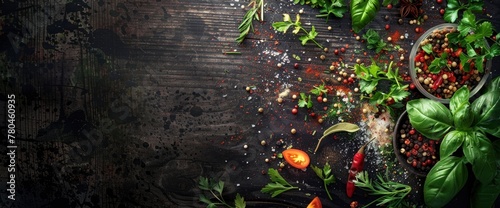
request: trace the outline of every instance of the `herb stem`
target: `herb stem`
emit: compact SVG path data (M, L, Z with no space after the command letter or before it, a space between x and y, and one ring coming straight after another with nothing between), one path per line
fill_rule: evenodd
M228 55L241 55L242 53L241 52L233 51L226 51L228 52L223 52L223 54Z
M331 195L328 190L326 181L324 180L323 179L325 189L328 196L330 200L334 200L333 199Z
M233 207L226 203L222 197L221 195L220 199L211 189L210 192L219 202L222 202L219 204L222 204L229 208L233 208Z

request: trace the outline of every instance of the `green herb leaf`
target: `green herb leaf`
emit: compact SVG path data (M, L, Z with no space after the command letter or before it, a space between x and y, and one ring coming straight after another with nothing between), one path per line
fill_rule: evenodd
M407 89L408 85L405 85L400 87L393 85L392 87L391 85L391 90L389 94L389 96L393 98L395 102L400 102L404 100L404 99L410 95L410 93L406 90L404 89Z
M369 23L374 19L380 8L380 1L378 0L352 0L351 3L350 7L352 23L352 29L353 29L355 33L359 33L361 29L362 29Z
M207 204L211 204L213 203L209 200L211 199L209 199L204 195L202 193L199 197L200 202L202 202Z
M378 33L378 32L372 29L368 29L367 31L362 37L367 43L367 48L371 50L375 50L376 53L378 53L383 50L384 50L387 44L385 43Z
M199 180L199 188L203 190L210 190L210 184L208 178L204 177L200 177Z
M431 207L442 207L448 203L463 187L467 181L468 176L468 172L462 158L460 158L453 156L449 156L437 162L427 175L424 185L424 198L425 204Z
M286 181L279 173L276 169L270 168L268 170L268 175L269 175L272 182L267 184L261 190L262 193L267 193L271 194L271 197L274 197L286 191L292 190L294 189L298 189L298 187L293 186Z
M249 9L245 14L242 21L238 27L240 34L239 36L236 40L237 43L241 44L244 40L252 28L252 23L254 19L256 20L263 21L263 14L259 14L262 16L260 18L258 12L260 10L264 11L262 9L264 3L262 2L265 0L252 0L251 5L252 3L252 8Z
M219 181L218 183L213 184L213 185L212 189L219 193L220 194L222 194L224 186L224 182L223 181Z
M441 103L432 100L424 99L415 99L417 100L412 100L407 103L407 110L410 122L415 129L423 135L428 138L437 140L443 138L448 131L452 129L453 122L452 115L449 109Z
M471 114L470 106L471 105L467 103L463 105L462 105L458 108L453 116L454 124L455 128L458 130L469 130L474 120L473 114Z
M394 182L384 178L379 174L377 174L377 180L373 181L370 179L368 174L365 170L356 175L356 180L354 180L355 186L363 190L367 191L371 195L375 195L379 197L373 201L365 205L365 207L371 207L370 205L376 203L376 206L395 207L407 207L403 205L408 203L405 198L412 190L410 186L405 184Z
M235 207L238 208L245 208L246 206L246 202L244 201L244 197L240 196L240 195L238 192L235 198Z
M500 122L500 117L497 115L500 115L500 89L499 85L500 81L500 77L496 77L490 84L486 92L473 102L471 106L471 111L474 116L474 121L473 125L478 129L493 135L496 137L500 137L500 125L498 125Z
M430 44L427 44L421 47L427 54L431 54L433 53L432 44L428 43Z
M328 92L327 88L326 90L325 87L324 83L318 86L314 86L314 87L310 92L315 95L318 96L319 96Z
M465 140L466 136L466 132L454 130L446 134L446 135L442 140L440 146L440 150L439 154L441 159L445 158L450 156L459 149Z
M439 73L443 68L447 67L447 63L448 59L447 60L448 54L448 53L443 52L439 58L435 58L431 63L428 68L432 73Z
M491 182L495 176L496 172L496 160L494 160L495 156L495 152L493 146L491 142L485 135L480 132L470 132L467 136L464 145L463 150L465 158L472 164L472 169L477 180L478 180L482 183L487 184Z
M475 16L472 12L468 11L465 11L462 19L457 27L458 31L460 32L460 34L462 37L466 37L470 31L474 31L476 24Z
M313 165L311 165L311 167L318 177L323 180L325 190L327 193L327 194L331 201L332 199L332 198L328 190L327 185L328 185L335 182L335 179L333 175L331 175L331 169L329 164L327 162L323 168L324 169L320 169L320 168Z

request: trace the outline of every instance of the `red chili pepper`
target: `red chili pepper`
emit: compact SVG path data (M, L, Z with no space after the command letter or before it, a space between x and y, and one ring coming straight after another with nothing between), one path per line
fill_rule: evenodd
M432 87L434 90L437 90L440 85L442 84L443 80L442 76L440 75L439 75L434 83Z
M459 57L462 52L463 49L462 48L458 48L454 51L453 56L455 57Z
M448 80L452 82L456 82L456 78L454 74L455 73L449 72L447 73L448 77Z
M356 179L356 175L357 173L363 171L364 159L365 156L364 151L366 147L371 141L375 139L376 138L372 138L372 139L365 143L357 152L354 156L353 159L351 167L349 171L348 182L347 180L346 191L347 195L349 198L353 195L355 188L354 180Z

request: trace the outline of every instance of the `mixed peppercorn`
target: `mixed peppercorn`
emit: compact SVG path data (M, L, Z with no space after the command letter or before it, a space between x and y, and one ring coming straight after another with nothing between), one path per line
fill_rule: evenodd
M484 73L479 73L475 67L473 62L464 64L471 64L471 69L468 71L463 70L463 63L460 62L460 55L464 49L460 48L461 47L455 49L449 46L447 34L455 31L451 30L437 30L432 32L429 36L420 43L420 47L414 59L418 82L428 92L436 97L446 99L451 98L454 92L465 84L470 90L480 82ZM422 47L431 43L432 49L432 53L425 52ZM433 65L439 65L440 71L437 73L432 73L430 69ZM436 59L443 59L444 63L440 65L432 62Z
M408 165L413 167L418 173L425 173L429 171L432 167L438 160L438 145L439 141L429 139L425 137L416 131L411 125L407 117L406 117L402 123L398 133L397 137L399 152L406 161L405 161Z

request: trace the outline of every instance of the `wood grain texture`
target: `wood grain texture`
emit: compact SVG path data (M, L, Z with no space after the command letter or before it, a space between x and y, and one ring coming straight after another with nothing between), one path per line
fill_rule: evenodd
M277 103L278 94L289 88L291 93L305 92L324 81L335 87L343 86L333 75L323 73L332 63L341 60L352 67L358 57L368 64L375 53L366 49L366 43L357 40L351 31L349 13L343 18L331 18L328 22L315 16L319 11L308 6L293 5L291 1L267 0L265 6L265 22L254 22L254 32L239 46L234 39L239 36L237 28L246 10L240 7L249 3L244 0L99 0L85 1L33 0L17 2L4 1L1 5L1 62L2 82L0 92L2 106L8 93L18 96L17 143L19 150L17 157L19 201L11 202L2 195L1 203L11 207L205 207L197 200L201 191L196 187L199 176L222 179L226 186L225 198L231 199L237 193L243 194L249 207L305 207L315 194L321 196L324 207L347 207L353 199L365 203L372 199L359 192L351 200L345 196L346 166L362 141L351 138L365 136L366 132L353 135L339 135L344 139L325 141L323 150L311 157L322 164L331 161L337 182L329 187L335 200L327 200L322 185L313 172L284 168L281 174L301 187L301 192L289 192L273 198L259 191L270 179L263 173L270 167L277 168L279 160L263 161L284 148L275 145L280 138L288 145L306 150L315 146L318 134L328 126L304 121L307 111L295 116L290 113L296 102L287 96L282 104ZM382 8L368 28L377 29L384 38L397 31L409 37L396 43L406 50L400 73L406 74L409 50L420 34L414 32L416 25L398 24L399 10ZM326 52L310 43L302 47L296 35L278 33L272 29L272 22L281 21L283 13L296 14L301 8L305 12L300 16L306 29L314 25L319 34L316 40L330 51ZM430 19L421 26L424 30L443 22L438 10L445 5L429 1L423 7ZM411 198L415 202L422 202L422 180L405 174L393 177L414 187ZM494 25L500 28L499 6L487 0L487 10ZM367 162L367 170L382 172L383 163ZM386 58L393 54L398 63L398 53L393 51L380 56ZM237 50L242 55L227 55L223 52ZM347 48L345 53L334 55L333 50ZM376 157L378 152L369 150L366 157ZM0 171L0 178L7 179L7 171ZM300 132L291 136L290 128L297 128ZM463 203L461 194L453 203ZM390 30L383 29L386 24L392 25ZM299 69L294 69L293 63L299 63ZM251 93L244 90L248 86L252 87ZM20 41L14 41L8 37L18 37ZM493 65L498 65L500 61L496 58ZM314 130L318 131L315 137L311 135ZM260 145L263 139L268 145Z

